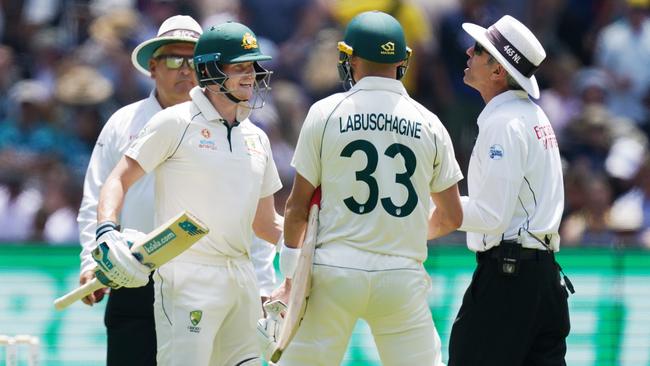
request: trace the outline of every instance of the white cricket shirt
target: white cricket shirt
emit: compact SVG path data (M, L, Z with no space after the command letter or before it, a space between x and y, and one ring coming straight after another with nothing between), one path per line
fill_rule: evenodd
M468 174L468 197L462 197L463 221L460 230L467 231L467 245L473 251L483 251L499 244L502 238L515 239L521 228L524 247L544 249L543 245L526 233L526 229L542 240L546 234L551 235L551 245L555 251L559 250L558 230L564 206L563 176L559 151L555 134L544 111L529 99L525 91L507 91L493 98L486 106L478 118L479 133L470 159Z
M431 202L430 193L443 191L463 178L448 133L435 115L409 97L400 81L381 77L365 77L347 92L335 94L316 103L311 107L301 131L292 163L298 172L313 185L322 187L322 201L319 219L318 242L325 251L328 246L345 246L372 253L410 258L421 263L427 258L426 239ZM347 266L367 268L365 264L352 262L364 260L353 255L344 255L338 257L338 265L345 261Z
M162 109L152 91L149 97L121 108L112 115L106 123L99 136L93 151L85 177L83 198L77 218L82 248L81 255L81 273L93 269L96 264L90 253L96 247L95 234L97 219L97 207L100 191L103 184L108 176L142 128L151 117ZM119 219L122 227L134 229L146 233L154 229L153 210L153 176L146 175L133 185L127 192Z
M259 199L271 195L282 187L272 155L269 141L265 133L244 117L238 125L230 127L214 108L201 88L196 87L190 91L191 101L172 106L156 114L143 129L126 154L138 162L146 172L153 172L155 176L155 221L157 226L183 210L191 212L210 228L210 232L180 256L187 260L210 256L238 257L244 255L249 255L252 236L252 224Z

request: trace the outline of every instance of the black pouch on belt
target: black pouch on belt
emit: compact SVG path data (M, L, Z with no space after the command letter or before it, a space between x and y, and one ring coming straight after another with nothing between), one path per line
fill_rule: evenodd
M498 247L499 250L498 261L500 273L507 276L517 276L519 270L521 255L522 246L514 240L503 240Z

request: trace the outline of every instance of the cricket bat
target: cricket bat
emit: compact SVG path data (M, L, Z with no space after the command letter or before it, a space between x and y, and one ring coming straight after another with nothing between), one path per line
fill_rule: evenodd
M312 197L310 205L308 220L305 236L292 282L287 312L284 319L275 350L272 353L270 361L274 363L278 361L285 350L295 335L299 327L305 313L309 297L311 286L311 275L313 264L313 258L317 241L318 217L321 199L321 190L318 186Z
M195 217L187 212L182 212L177 215L151 232L142 239L134 243L130 249L134 256L143 264L153 270L166 263L187 249L209 232L208 228ZM90 281L54 301L55 309L61 310L99 289L107 287L96 278ZM96 267L95 272L97 277L106 276Z

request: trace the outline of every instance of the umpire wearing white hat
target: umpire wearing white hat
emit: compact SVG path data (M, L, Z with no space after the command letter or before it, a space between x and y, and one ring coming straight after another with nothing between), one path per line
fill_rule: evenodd
M478 117L479 132L472 154L468 171L468 197L462 197L463 222L459 230L467 231L467 246L476 253L478 265L452 328L449 349L449 366L482 366L565 365L566 340L570 327L566 286L572 291L572 286L566 277L562 278L554 253L560 249L558 232L564 201L562 172L558 145L553 129L546 115L529 97L539 98L539 89L534 74L546 56L543 47L528 28L508 14L487 29L466 22L463 27L477 42L467 50L468 60L463 82L479 92L487 105Z

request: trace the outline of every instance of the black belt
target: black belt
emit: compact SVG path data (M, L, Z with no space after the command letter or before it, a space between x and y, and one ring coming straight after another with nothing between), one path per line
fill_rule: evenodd
M545 250L530 248L522 248L521 251L520 260L539 260L549 258L554 258L554 253L550 251L543 249ZM478 261L490 258L495 259L499 258L500 248L499 246L495 246L486 251L480 252L476 252L477 261Z

